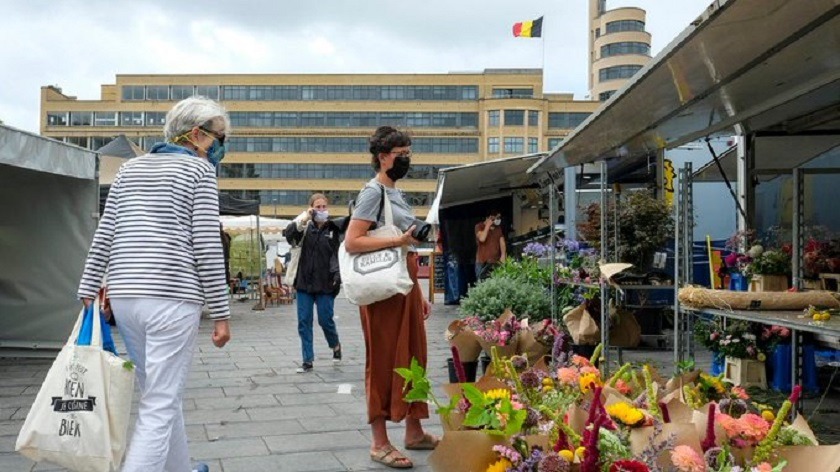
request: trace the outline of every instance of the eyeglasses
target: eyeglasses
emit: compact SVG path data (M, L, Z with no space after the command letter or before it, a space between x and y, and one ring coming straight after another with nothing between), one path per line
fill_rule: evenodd
M203 126L199 126L198 128L208 134L219 140L220 145L223 145L226 137L225 134L222 134L210 129L206 128Z
M395 157L400 157L411 158L413 155L414 154L410 151L407 151L399 153L392 152L388 154L394 154L397 156Z

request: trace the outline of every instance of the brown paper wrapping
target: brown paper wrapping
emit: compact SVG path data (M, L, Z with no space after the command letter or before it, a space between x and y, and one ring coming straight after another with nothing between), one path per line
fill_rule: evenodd
M448 431L443 436L440 442L428 458L428 462L434 472L485 472L488 467L499 459L497 455L492 449L493 445L506 444L506 437L498 435L490 435L480 431Z
M682 392L683 386L692 384L699 378L700 372L698 369L693 371L684 373L671 378L666 383L664 391L666 395L676 392Z
M587 310L584 303L569 311L563 318L563 320L575 344L584 345L594 345L600 342L600 330L594 319Z
M824 291L796 292L746 292L722 290L713 290L697 287L686 287L679 290L679 301L695 308L709 308L737 310L785 310L789 311L804 310L811 305L828 308L840 308L840 294Z
M526 356L530 365L532 366L550 352L551 347L540 343L535 337L534 333L544 328L547 321L546 319L533 325L529 325L527 328L520 332L519 339L519 352Z
M631 450L634 456L639 454L653 441L660 442L666 440L671 434L675 435L674 446L686 445L692 448L702 455L702 449L700 444L700 440L693 424L689 423L665 423L662 428L662 433L654 438L653 433L655 427L645 427L632 429L630 435L630 440ZM661 468L667 468L671 464L670 460L669 451L663 451L657 461Z
M476 361L480 355L482 348L479 342L479 338L467 325L463 320L454 320L448 327L445 334L447 340L449 340L450 344L457 347L460 357L462 362L469 362Z
M701 441L705 440L708 420L709 403L703 406L698 410L692 410L691 415L691 421L694 425L697 434ZM715 435L715 444L720 447L724 442L728 440L725 430L716 420L714 425Z
M788 463L784 470L786 472L811 472L824 471L828 472L840 470L840 444L828 446L793 446L783 447L779 449L780 457L784 458Z
M497 353L500 358L510 358L518 353L519 341L519 333L517 333L512 340L509 341L508 345L504 346L499 346L495 344L479 338L479 342L482 349L489 355L491 354L491 348L495 346Z

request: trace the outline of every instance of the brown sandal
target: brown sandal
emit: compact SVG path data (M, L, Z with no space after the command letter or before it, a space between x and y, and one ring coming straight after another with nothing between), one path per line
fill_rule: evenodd
M428 433L424 433L424 437L419 441L412 443L405 443L405 448L408 450L434 450L441 440L438 437Z
M370 452L370 456L372 461L379 463L391 468L402 469L406 469L413 468L413 464L409 458L404 455L393 446L389 445L384 448L379 450Z

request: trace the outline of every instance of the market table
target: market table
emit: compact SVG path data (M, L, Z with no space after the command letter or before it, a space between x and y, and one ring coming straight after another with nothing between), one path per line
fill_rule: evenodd
M791 330L792 369L791 373L792 385L801 383L800 372L801 353L799 336L804 332L812 333L840 339L840 319L832 319L827 321L815 322L808 317L804 316L802 311L734 310L725 310L709 308L695 308L681 304L681 310L691 316L704 315L727 319L733 319L769 325L782 326ZM801 409L802 401L800 397L798 409Z

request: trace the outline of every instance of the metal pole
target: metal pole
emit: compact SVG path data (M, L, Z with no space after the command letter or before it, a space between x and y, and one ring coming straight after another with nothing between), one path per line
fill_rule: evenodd
M681 262L680 251L681 242L680 237L680 227L682 222L680 210L680 201L683 195L676 195L673 200L674 210L675 235L674 240L674 305L673 309L674 343L674 369L677 370L678 366L682 359L681 346L680 312L679 308L678 297L680 282L680 266ZM680 168L677 176L678 182L682 182L685 170ZM675 185L676 190L681 188L677 185Z
M803 225L804 219L804 176L801 168L793 168L793 194L794 199L793 206L792 238L793 248L792 268L793 282L793 287L800 290L803 288L804 269L803 265L804 249L804 229Z
M609 335L610 328L609 323L609 288L607 283L603 278L599 277L601 296L601 336L603 363L601 367L605 378L609 375L609 360L610 356ZM606 263L608 260L609 250L608 231L607 224L608 220L607 213L607 189L608 169L606 161L601 161L600 172L601 210L600 214L601 250L601 260Z
M551 280L550 285L551 307L551 317L553 324L558 322L557 314L556 291L556 242L555 223L557 219L556 186L553 178L549 174L549 210L550 250Z
M262 245L262 241L260 229L260 217L258 213L256 216L257 240L259 266L258 285L259 300L257 309L261 310L265 310L265 304L263 288L263 271L264 273L263 263L264 251Z
M748 203L750 190L749 190L751 175L750 170L746 136L742 134L740 127L737 128L740 132L736 139L737 165L737 196L741 207L747 212L749 207ZM737 215L737 227L738 231L745 231L749 229L749 222L744 215L739 212Z
M577 207L577 169L573 166L564 169L564 219L566 239L573 240L577 239L576 229Z

